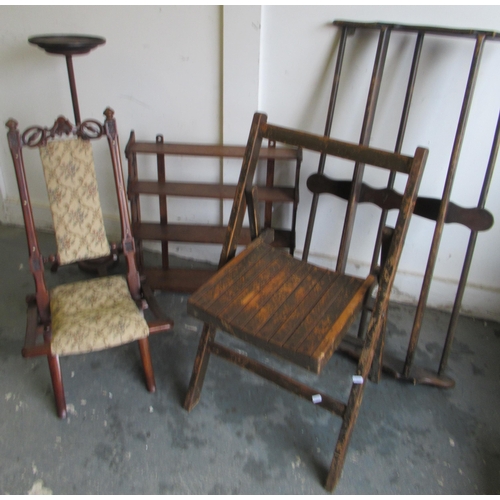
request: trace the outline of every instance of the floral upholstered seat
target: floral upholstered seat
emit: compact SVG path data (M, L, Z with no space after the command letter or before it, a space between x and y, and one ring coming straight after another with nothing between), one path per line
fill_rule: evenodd
M53 355L67 355L97 351L131 342L149 336L149 328L141 312L131 297L126 280L123 276L111 276L61 285L53 289L50 294L50 304L52 319L52 333L51 350Z

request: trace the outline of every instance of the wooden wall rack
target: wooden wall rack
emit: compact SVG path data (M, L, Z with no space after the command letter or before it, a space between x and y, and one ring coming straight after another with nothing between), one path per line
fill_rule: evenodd
M128 195L131 205L132 229L136 241L139 271L146 277L151 288L177 292L190 293L194 291L210 277L215 271L203 269L171 268L169 261L169 242L180 242L222 245L227 228L226 225L178 224L168 220L167 197L175 197L204 199L233 199L236 185L186 182L174 182L167 179L165 156L176 156L227 158L244 158L245 146L185 144L165 143L162 135L156 135L156 142L137 142L132 131L125 152L128 162ZM274 143L270 143L267 148L262 148L260 158L266 162L266 185L257 186L257 199L264 204L263 228L272 227L272 212L274 203L290 203L292 212L291 227L287 229L275 228L275 245L288 249L293 256L295 248L295 235L296 217L299 198L299 179L302 156L302 149L276 148ZM147 222L141 219L140 196L157 196L159 200L160 220L156 222ZM161 251L162 267L148 267L144 265L143 241L161 241ZM157 170L158 180L144 180L139 177L138 155L155 155L157 159ZM290 186L275 185L275 168L289 167L292 161L295 166L294 184ZM244 228L240 240L241 246L250 243L250 231Z
M415 38L415 45L397 137L395 141L394 151L400 153L403 143L424 40L427 36L445 36L449 38L467 38L473 40L475 44L451 154L446 178L441 199L432 200L419 198L416 205L428 203L438 204L439 208L434 216L423 215L434 220L436 224L405 360L397 359L384 354L384 370L396 378L417 384L426 384L442 387L453 387L455 382L444 374L453 339L478 233L491 228L494 217L484 208L500 145L500 113L497 124L477 206L469 210L451 202L451 192L459 160L484 46L488 42L500 41L500 33L488 31L383 23L368 23L337 20L332 23L339 29L339 41L337 57L326 121L324 135L330 136L338 94L347 39L360 30L378 31L379 36L359 143L369 146L391 32L403 32ZM444 223L460 223L468 228L471 232L449 325L444 343L439 367L436 372L418 367L413 363L443 231ZM360 353L356 346L356 339L352 338L352 345L345 346L345 351L355 356ZM309 252L310 234L306 234L304 254ZM320 158L317 172L322 173L324 169L324 158ZM311 218L315 217L317 199L313 199ZM384 211L379 222L381 229L387 215ZM388 187L393 187L394 177L389 177ZM343 238L351 239L349 231L344 231ZM371 266L376 265L375 256ZM377 249L373 256L378 255Z

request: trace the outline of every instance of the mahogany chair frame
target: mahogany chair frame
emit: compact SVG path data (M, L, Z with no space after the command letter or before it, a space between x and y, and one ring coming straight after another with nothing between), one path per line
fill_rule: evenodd
M51 264L56 267L60 264L58 255L43 256L38 241L22 152L23 148L36 148L46 145L48 141L64 136L72 136L87 140L95 140L106 137L108 141L113 171L121 224L121 240L119 244L110 244L110 250L123 252L127 268L126 278L131 296L140 309L150 309L155 317L148 324L150 334L170 330L173 326L173 321L165 316L155 301L151 290L141 279L136 266L135 246L130 224L130 218L121 160L119 140L113 109L108 108L103 112L106 118L103 124L90 118L75 126L61 115L51 128L33 126L20 133L17 122L11 118L6 124L8 128L8 141L13 160L19 191L29 252L29 266L35 282L35 293L27 297L28 306L26 335L22 355L29 358L43 355L47 356L58 416L62 418L66 418L66 404L59 356L51 353L51 318L49 292L44 278L44 264ZM154 392L156 387L148 337L138 340L139 348L148 391Z
M342 423L326 482L326 489L333 490L340 476L349 442L361 404L366 381L372 368L380 369L380 363L373 363L376 358L381 358L386 317L392 285L415 203L427 152L425 148L417 148L414 157L410 157L352 144L268 124L266 115L255 113L219 264L219 272L189 298L188 313L205 321L184 406L189 412L199 401L210 355L214 354L269 380L342 418ZM381 264L377 271L366 278L347 277L344 272L346 262L338 262L336 271L320 270L339 279L340 295L327 296L330 302L321 303L331 289L321 295L305 314L303 322L313 318L312 332L323 327L325 319L330 329L324 337L310 339L320 334L308 333L305 342L314 343L312 355L306 355L301 350L292 351L259 335L260 331L250 332L238 324L236 318L248 297L256 297L255 314L260 315L259 324L269 321L274 321L279 314L260 302L269 281L263 287L260 278L246 279L249 266L254 266L257 252L262 250L273 256L254 273L269 273L268 280L279 281L279 294L290 282L291 274L284 274L282 280L267 269L275 263L287 259L297 260L285 252L270 246L269 231L260 232L256 213L252 183L261 144L264 138L283 144L355 161L353 182L335 181L317 173L308 179L308 186L315 194L330 193L348 199L348 212L354 213L359 202L371 202L386 210L399 208L399 215L394 229L386 227ZM257 347L319 374L378 282L378 287L373 310L347 404L287 376L260 362L215 341L216 330L221 329ZM391 189L375 190L361 182L365 164L377 166L389 172L406 174L406 186L403 196ZM253 242L236 257L236 246L247 206ZM359 287L343 311L335 311L340 307L336 302L351 283L338 277L356 280ZM300 265L312 274L319 269L303 260ZM326 311L318 322L312 316L318 312L319 303ZM243 291L238 299L229 298L235 289ZM291 310L302 308L304 301L295 303ZM287 291L284 295L289 300L295 292Z

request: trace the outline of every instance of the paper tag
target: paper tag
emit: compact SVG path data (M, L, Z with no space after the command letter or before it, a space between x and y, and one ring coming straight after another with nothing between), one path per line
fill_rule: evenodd
M352 378L352 382L355 384L363 384L364 381L362 376L360 375L353 375Z
M321 403L322 402L322 398L321 394L316 394L312 396L312 402L315 404Z

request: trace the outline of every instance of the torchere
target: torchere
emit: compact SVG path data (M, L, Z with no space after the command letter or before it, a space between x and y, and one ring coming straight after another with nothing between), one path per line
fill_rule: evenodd
M81 121L72 58L73 55L81 55L86 54L100 45L102 45L107 41L101 37L82 35L42 35L28 38L29 43L36 45L43 49L50 54L64 55L66 59L70 88L76 125L80 125Z

